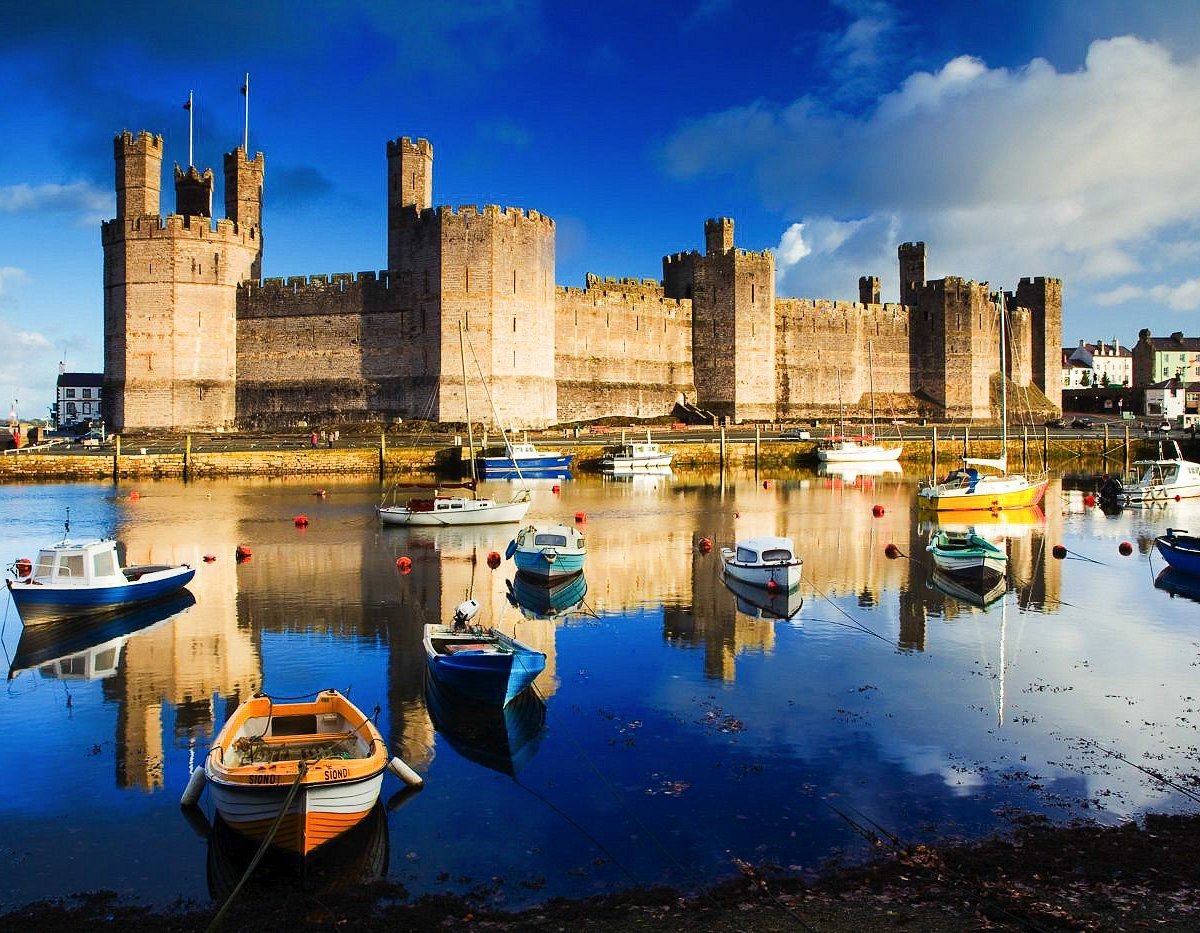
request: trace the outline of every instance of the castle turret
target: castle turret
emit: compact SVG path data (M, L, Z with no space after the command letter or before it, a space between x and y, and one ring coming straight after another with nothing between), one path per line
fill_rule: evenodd
M705 229L706 255L712 255L725 254L734 248L734 221L730 218L719 218L706 220Z
M201 174L194 166L190 166L185 173L176 163L174 171L176 202L176 213L181 215L211 217L212 213L213 172L208 168Z
M127 131L114 139L116 202L116 214L118 218L150 214L157 215L160 209L161 170L163 151L162 137L142 130L136 137Z
M1031 315L1030 340L1033 381L1053 404L1061 409L1062 399L1061 367L1062 327L1062 283L1060 279L1044 277L1021 278L1014 296L1016 305L1029 309Z
M429 140L401 137L387 143L388 176L387 189L388 233L388 269L399 269L404 237L399 228L401 212L407 208L419 213L433 206L432 188L433 170L433 148Z
M265 170L265 159L262 152L258 152L253 159L249 159L245 149L238 147L224 156L225 200L225 213L227 218L235 223L240 231L257 244L256 255L248 278L261 279L261 265L263 249L262 233L263 189Z
M863 304L881 304L881 279L877 276L861 276L859 280L859 302Z
M911 305L915 303L917 293L926 282L926 248L924 242L907 242L900 245L898 249L900 288L900 304Z

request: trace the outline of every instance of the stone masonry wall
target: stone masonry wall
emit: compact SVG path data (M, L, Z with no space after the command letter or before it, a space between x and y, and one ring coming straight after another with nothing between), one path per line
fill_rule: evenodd
M691 358L692 302L664 297L663 287L653 279L602 279L589 275L586 289L559 288L556 293L554 342L556 347L555 370L558 386L558 423L565 423L607 415L650 417L669 413L680 395L692 401L696 400Z

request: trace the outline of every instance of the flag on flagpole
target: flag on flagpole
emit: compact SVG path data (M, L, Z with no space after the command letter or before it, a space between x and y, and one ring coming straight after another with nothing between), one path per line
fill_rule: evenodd
M188 101L184 102L182 106L184 110L191 110L192 103L190 99Z
M241 92L244 97L248 94L248 85L244 83L241 87Z

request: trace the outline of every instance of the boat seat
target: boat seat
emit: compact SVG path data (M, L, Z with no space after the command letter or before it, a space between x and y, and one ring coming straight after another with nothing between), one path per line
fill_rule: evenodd
M485 651L491 649L494 645L487 643L463 643L461 644L448 644L444 645L442 650L448 654L453 654L474 651Z

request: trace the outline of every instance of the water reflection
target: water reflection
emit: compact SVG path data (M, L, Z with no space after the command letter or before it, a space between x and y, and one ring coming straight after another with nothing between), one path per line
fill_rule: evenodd
M1200 577L1168 566L1158 574L1154 582L1155 587L1170 594L1173 598L1178 597L1200 603Z
M726 575L721 575L724 584L736 598L737 611L741 614L758 619L790 619L799 613L803 605L802 590L798 588L789 591L781 590L769 590L764 587L759 587Z
M528 592L507 564L489 568L488 554L503 553L514 526L444 529L381 528L373 517L378 485L323 478L324 497L312 496L313 482L153 483L138 487L86 484L0 487L11 560L52 536L67 501L79 533L117 536L133 562L193 563L195 604L157 621L35 648L10 610L1 636L14 676L0 710L0 750L24 763L0 802L13 858L4 897L9 905L80 889L113 888L159 903L208 896L205 857L176 811L183 785L228 713L258 689L285 698L337 686L365 710L382 704L380 725L393 751L426 776L427 786L390 827L403 853L392 873L415 894L447 889L440 876L527 879L510 903L619 887L630 880L591 841L597 838L636 879L688 884L728 873L728 853L804 865L861 845L820 802L835 792L899 835L918 837L931 825L968 836L995 827L995 813L1010 805L1056 812L1100 798L1115 819L1175 801L1141 775L1097 768L1070 743L1078 735L1117 743L1131 759L1150 753L1183 770L1192 722L1187 688L1196 658L1193 593L1165 573L1154 592L1143 561L1118 556L1117 542L1133 540L1144 555L1167 524L1185 528L1200 510L1186 503L1112 516L1074 506L1053 486L1044 513L972 515L968 523L1009 552L1009 589L983 607L937 588L924 550L931 528L918 519L911 478L780 471L767 475L682 474L611 479L589 476L534 488L531 520L585 515L590 555L583 591ZM481 602L479 623L503 629L548 655L538 700L516 720L466 714L427 692L420 630L469 596ZM806 564L797 604L757 604L722 583L718 546L761 535L791 536ZM31 674L33 669L108 644L114 652L82 666L95 680ZM62 872L63 852L45 842L45 826L73 819L70 873ZM516 776L557 808L543 807L498 773ZM643 842L648 831L671 842L671 860ZM1048 552L1060 542L1081 557L1055 561ZM253 561L235 563L237 545L253 548ZM1037 776L1027 782L999 778L1015 769ZM455 838L445 836L447 813L456 818ZM888 543L909 557L886 560Z
M503 707L480 702L458 694L437 682L434 677L427 675L425 689L426 704L435 729L458 753L470 760L506 775L515 775L535 753L545 723L546 704L533 688L528 688Z
M579 609L587 593L587 580L584 572L551 580L531 576L517 570L512 581L508 583L509 601L528 618L539 619L550 619L566 615Z

